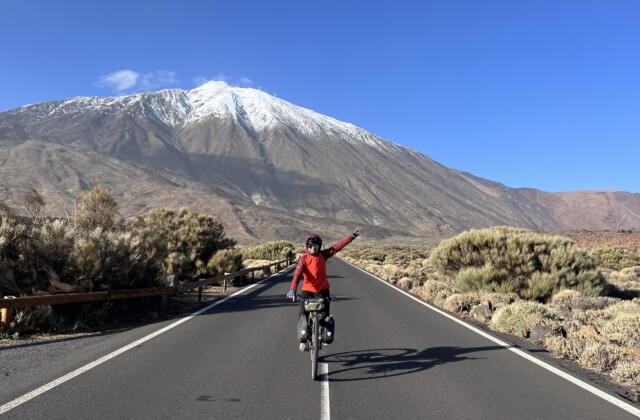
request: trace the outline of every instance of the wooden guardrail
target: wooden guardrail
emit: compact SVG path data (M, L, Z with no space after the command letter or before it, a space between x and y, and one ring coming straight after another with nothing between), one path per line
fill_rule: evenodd
M73 303L105 301L155 296L162 296L162 302L161 313L166 316L169 297L185 291L199 289L198 301L201 301L203 289L206 286L223 282L223 293L226 293L227 281L250 274L255 281L255 272L265 270L275 266L277 270L290 265L293 260L285 259L268 265L246 269L236 272L217 277L200 280L175 286L98 292L78 293L70 293L9 298L0 299L1 318L0 323L1 327L8 329L12 320L13 309L46 305Z

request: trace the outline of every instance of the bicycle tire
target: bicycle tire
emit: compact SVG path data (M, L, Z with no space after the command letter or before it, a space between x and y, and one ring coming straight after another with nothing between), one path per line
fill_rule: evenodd
M311 349L311 358L312 370L311 368L312 375L312 379L315 380L317 379L318 355L319 328L318 317L314 315L312 319L313 321L312 326Z

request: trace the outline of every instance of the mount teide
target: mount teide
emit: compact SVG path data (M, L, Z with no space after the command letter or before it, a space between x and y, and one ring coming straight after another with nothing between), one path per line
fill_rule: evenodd
M79 192L101 184L118 200L120 216L128 217L159 207L187 207L194 211L214 214L227 226L230 236L242 240L300 239L306 232L317 231L336 238L360 224L370 237L401 236L439 236L491 225L510 225L542 230L620 228L640 226L640 194L613 192L582 193L579 207L568 195L512 188L445 167L417 152L382 139L361 129L291 104L254 89L232 88L221 82L211 82L191 91L170 90L120 97L83 97L31 105L0 113L0 200L19 208L24 193L34 187L46 199L46 213L60 215L71 208Z

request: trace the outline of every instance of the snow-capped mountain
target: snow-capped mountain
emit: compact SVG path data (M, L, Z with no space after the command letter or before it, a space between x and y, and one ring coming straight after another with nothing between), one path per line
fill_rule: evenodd
M172 89L155 92L116 97L79 97L66 100L26 106L16 109L18 115L25 113L31 118L48 119L73 116L96 112L100 114L122 112L131 114L142 111L144 116L175 128L187 126L208 118L231 119L248 130L258 133L284 125L294 127L303 135L311 136L323 133L346 134L349 141L361 141L377 147L386 148L393 148L398 146L388 141L382 141L376 136L351 124L339 121L305 108L299 107L256 89L231 87L224 82L210 81L193 90Z
M211 82L189 91L175 89L117 97L82 97L30 105L0 113L0 199L19 206L22 194L34 187L46 198L48 212L61 214L79 192L100 183L118 199L120 215L129 216L157 207L189 207L193 210L216 214L236 237L295 238L313 229L338 235L358 224L366 226L371 236L449 234L469 228L503 224L548 230L565 226L554 218L552 202L544 193L510 189L500 184L441 166L424 155L383 139L357 127L283 101L257 89L233 88L222 82ZM626 217L638 226L640 216L635 219Z

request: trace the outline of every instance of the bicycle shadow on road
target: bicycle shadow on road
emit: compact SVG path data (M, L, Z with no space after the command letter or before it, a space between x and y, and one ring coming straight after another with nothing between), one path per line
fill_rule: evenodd
M420 372L441 364L480 359L463 355L478 352L497 350L504 350L503 346L494 346L463 348L447 346L429 348L419 351L415 349L401 348L373 349L332 354L320 357L319 361L329 363L329 381L334 382L358 381L370 379L381 379Z

